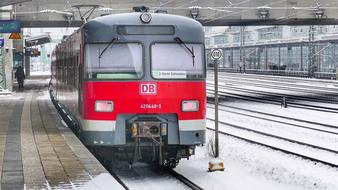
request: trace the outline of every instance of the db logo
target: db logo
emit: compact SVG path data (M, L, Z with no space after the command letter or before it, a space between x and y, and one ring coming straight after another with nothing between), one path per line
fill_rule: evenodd
M156 84L157 83L150 83L146 84L140 84L140 94L147 94L152 95L157 93Z

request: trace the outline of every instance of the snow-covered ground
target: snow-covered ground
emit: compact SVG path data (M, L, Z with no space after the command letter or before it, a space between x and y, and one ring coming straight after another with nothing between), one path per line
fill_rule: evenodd
M329 166L303 159L299 157L270 149L265 147L253 144L231 137L220 134L220 157L224 162L226 171L208 172L208 163L212 158L208 149L210 142L205 146L196 148L196 155L187 160L182 160L178 166L176 171L182 174L206 189L219 190L223 189L230 190L260 190L264 189L291 190L316 189L338 190L338 168L334 168ZM235 124L285 137L298 139L298 140L337 150L338 148L338 136L321 132L317 132L306 129L298 129L284 124L280 124L238 115L220 111L220 120L230 123ZM294 108L281 108L280 106L246 101L222 102L227 105L269 113L334 125L338 127L338 118L337 114ZM309 147L302 147L298 145L287 144L287 142L264 139L272 145L279 144L295 150L306 152ZM208 109L207 112L209 117L213 118L214 113L214 109ZM208 130L207 141L213 138L214 133ZM326 159L333 159L338 157L338 155L330 154L331 158L318 154ZM220 125L220 130L232 132L235 129L225 128ZM243 134L246 132L238 132L243 135L256 136L253 134ZM296 125L300 122L293 121ZM209 122L209 126L214 124Z
M210 154L209 146L214 135L212 131L207 131L207 142L205 146L196 148L196 154L188 160L181 160L179 165L175 170L205 189L210 190L309 190L338 190L338 168L334 168L320 163L315 163L290 154L288 154L231 137L220 134L220 157L224 162L226 171L208 172L208 162L213 158ZM321 132L316 132L309 129L304 129L296 128L286 124L279 124L269 121L256 119L239 115L232 113L219 111L220 120L237 125L244 125L249 128L290 138L296 138L307 143L311 143L331 149L338 150L338 136ZM333 125L338 127L338 118L337 114L297 108L283 108L279 105L273 105L242 100L238 101L225 101L226 105L295 118ZM180 189L180 184L173 184L176 180L161 176L156 173L151 175L151 178L127 178L135 184L135 189ZM307 148L299 145L293 145L282 141L270 140L271 144L279 144L283 146L289 146L297 151L303 148L305 152ZM208 109L207 112L208 117L213 117L214 113L214 109ZM228 131L235 130L220 125L220 130ZM296 124L303 125L303 122L280 119ZM107 178L99 178L98 183L104 184ZM336 159L338 164L338 155L330 155L330 159ZM149 184L154 180L158 180L158 185ZM308 127L321 127L314 124L308 124ZM90 189L93 184L89 184L83 189ZM45 94L41 99L47 99L49 94ZM214 123L208 122L209 127ZM226 108L233 111L236 109ZM248 133L249 137L254 135ZM265 118L272 118L270 115ZM240 131L238 132L243 135L244 133Z
M206 189L211 190L260 190L264 189L283 190L322 189L333 190L338 189L338 169L329 167L321 164L317 164L300 158L295 156L286 154L240 140L230 137L221 136L220 141L220 158L224 161L225 167L225 171L208 172L208 164L210 157L207 146L197 148L196 155L189 160L182 160L176 171L182 174ZM212 138L213 133L208 133L208 138Z
M326 124L333 125L338 127L338 118L337 114L333 113L329 113L327 112L323 113L318 111L302 109L289 107L287 108L283 108L282 109L280 105L271 105L263 103L260 103L242 100L243 101L236 101L222 102L225 104L231 106L242 108L259 111L262 112L269 113L291 117L316 122Z

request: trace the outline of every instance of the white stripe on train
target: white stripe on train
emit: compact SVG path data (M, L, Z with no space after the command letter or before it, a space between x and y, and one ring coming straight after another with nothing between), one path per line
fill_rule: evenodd
M82 128L83 131L115 131L116 123L116 121L112 120L81 120ZM203 119L199 119L201 120L179 120L179 130L182 131L188 131L205 130L206 128L206 121Z

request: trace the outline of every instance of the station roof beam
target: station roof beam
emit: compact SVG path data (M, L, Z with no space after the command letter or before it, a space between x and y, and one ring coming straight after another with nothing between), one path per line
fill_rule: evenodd
M23 23L23 27L74 27L82 25L84 21L103 15L134 12L133 7L143 5L149 8L148 12L162 12L194 18L206 26L222 26L231 25L233 26L250 25L333 25L338 24L338 1L326 0L316 0L312 1L306 0L214 0L205 1L177 0L170 0L163 2L156 0L149 0L145 1L137 0L133 1L119 0L106 0L96 1L100 4L93 4L93 1L85 0L81 1L79 6L79 1L73 1L55 0L32 0L28 2L21 3L15 7L13 14L19 20ZM76 12L81 7L81 13Z
M11 5L30 1L32 0L1 0L0 3L0 7Z
M37 35L39 36L35 36L26 38L25 42L25 46L28 47L37 46L35 45L40 45L48 43L52 42L51 41L51 39L49 35Z

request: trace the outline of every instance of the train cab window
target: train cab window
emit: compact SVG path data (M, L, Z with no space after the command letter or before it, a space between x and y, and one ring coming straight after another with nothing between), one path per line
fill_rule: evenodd
M187 46L193 52L191 52L185 47L181 44L171 43L156 43L151 46L151 58L152 76L157 79L201 79L205 78L205 73L203 59L203 54L204 49L202 44L186 44Z
M175 34L175 30L174 26L146 26L143 25L139 26L118 26L117 29L117 33L120 35L171 35Z
M138 43L115 43L111 44L87 44L85 48L85 55L86 77L89 79L100 79L102 80L107 79L139 79L143 76L142 55L142 44Z

